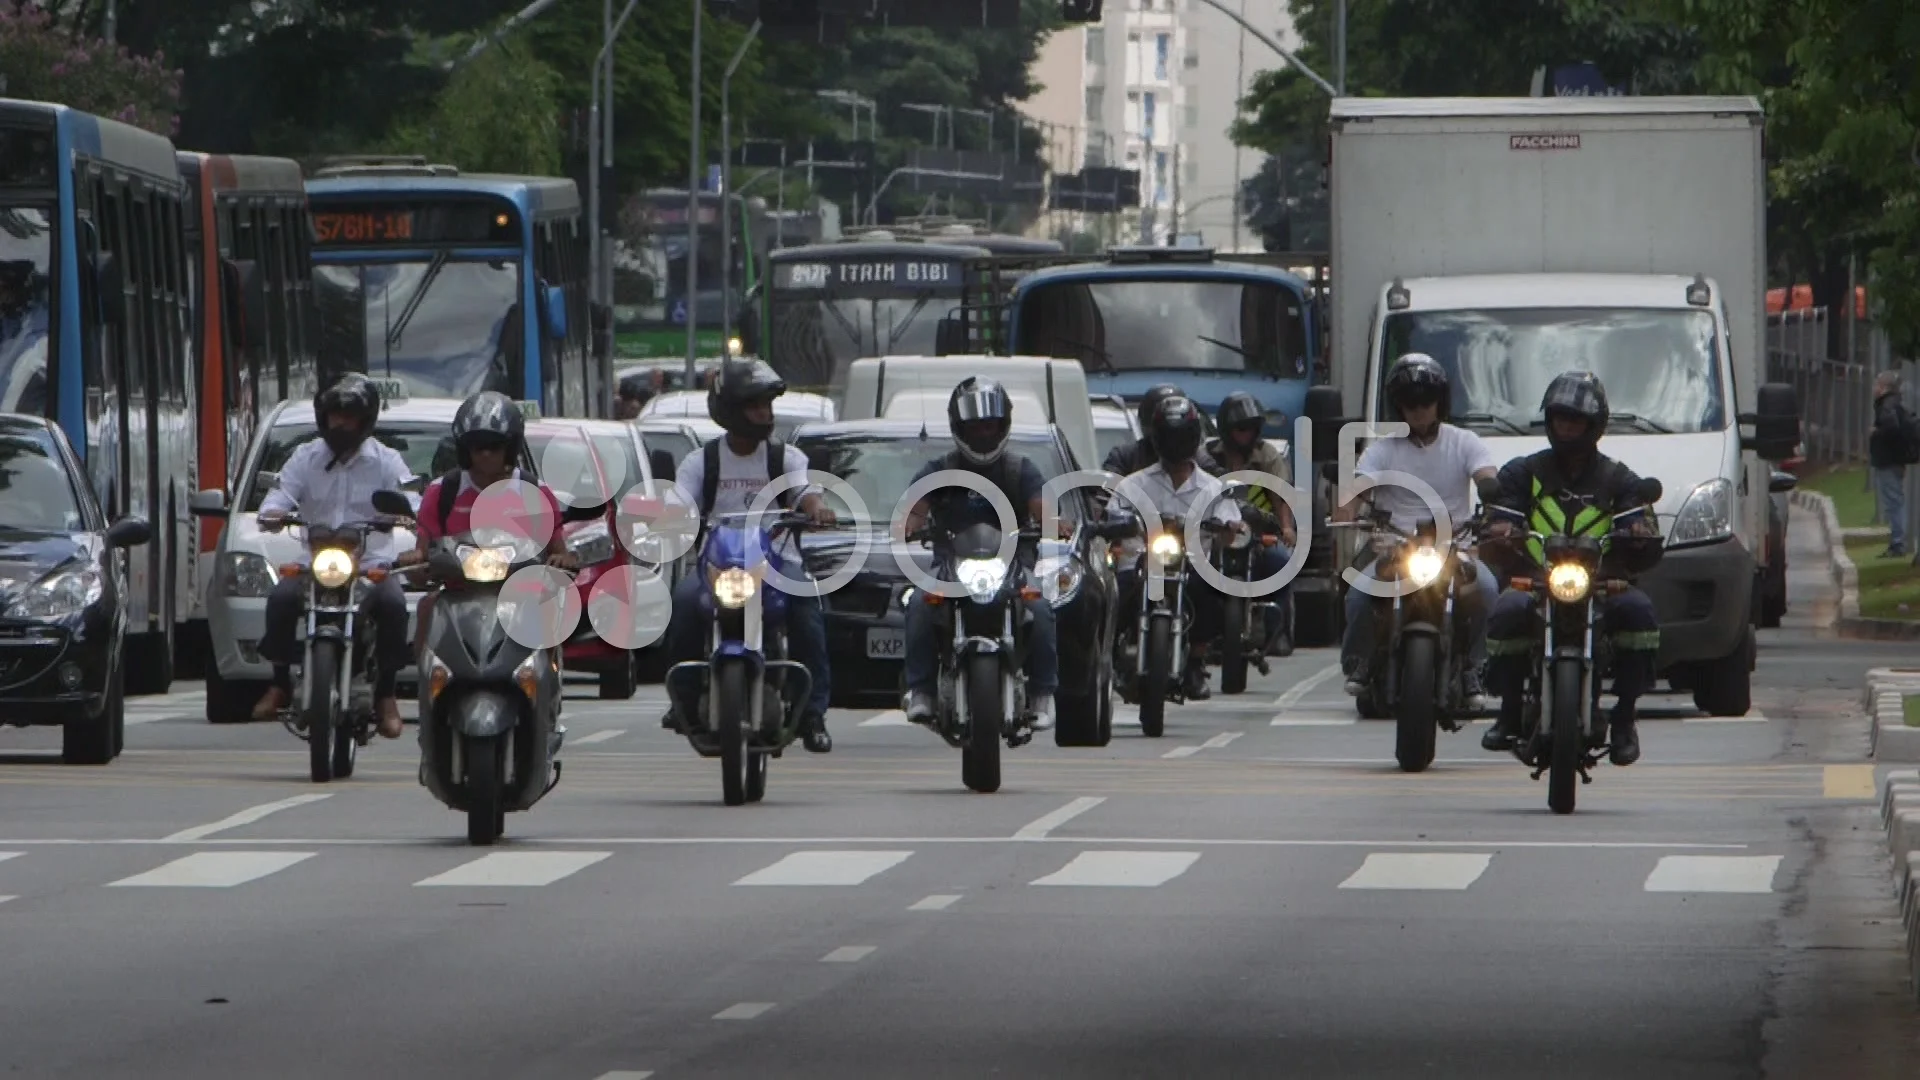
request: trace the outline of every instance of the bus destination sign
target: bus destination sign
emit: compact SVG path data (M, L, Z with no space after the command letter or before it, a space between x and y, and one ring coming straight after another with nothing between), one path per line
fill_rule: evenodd
M313 199L310 207L317 247L329 248L407 245L473 244L495 246L519 246L519 216L509 202L485 200L428 201L406 200L341 202Z
M913 292L929 289L958 288L962 279L960 262L904 257L889 259L860 259L834 262L820 261L797 261L778 265L774 277L774 289L795 291L816 290L856 294L864 291L893 292Z

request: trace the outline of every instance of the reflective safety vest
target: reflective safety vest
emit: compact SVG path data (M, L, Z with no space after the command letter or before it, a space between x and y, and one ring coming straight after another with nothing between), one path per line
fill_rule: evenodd
M1531 478L1533 506L1528 519L1530 531L1546 535L1586 536L1599 539L1603 556L1610 548L1611 515L1599 507L1583 506L1575 513L1570 526L1565 510L1554 497L1545 494L1538 476ZM1538 564L1545 566L1544 545L1537 539L1529 537L1526 546L1529 555Z

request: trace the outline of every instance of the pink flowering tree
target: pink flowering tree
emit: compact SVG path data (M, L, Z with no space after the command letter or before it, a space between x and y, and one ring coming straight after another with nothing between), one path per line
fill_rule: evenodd
M0 96L61 103L169 136L176 134L184 73L166 66L162 54L142 58L96 38L77 36L55 25L49 13L33 5L17 10L0 3Z

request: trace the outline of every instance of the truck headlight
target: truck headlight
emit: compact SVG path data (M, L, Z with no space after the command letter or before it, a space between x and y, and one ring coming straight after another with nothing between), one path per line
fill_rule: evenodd
M1734 484L1726 478L1716 478L1702 483L1691 492L1676 516L1667 543L1669 547L1704 543L1727 539L1734 532Z

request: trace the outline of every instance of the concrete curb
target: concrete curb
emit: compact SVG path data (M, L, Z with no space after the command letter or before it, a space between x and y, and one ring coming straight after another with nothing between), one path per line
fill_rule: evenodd
M1796 490L1789 495L1791 504L1814 515L1821 527L1824 540L1828 547L1829 565L1836 586L1840 594L1839 610L1833 628L1841 637L1876 640L1920 640L1920 621L1862 617L1859 610L1858 595L1858 570L1845 550L1845 532L1838 524L1832 500L1823 494Z
M1920 770L1908 769L1891 772L1885 777L1881 800L1881 813L1886 832L1896 899L1899 905L1907 943L1907 958L1912 989L1920 999Z
M1870 754L1878 760L1905 763L1920 763L1920 728L1905 724L1903 698L1910 694L1920 694L1920 670L1882 668L1867 672L1864 706L1870 718ZM1914 808L1920 812L1920 802Z

